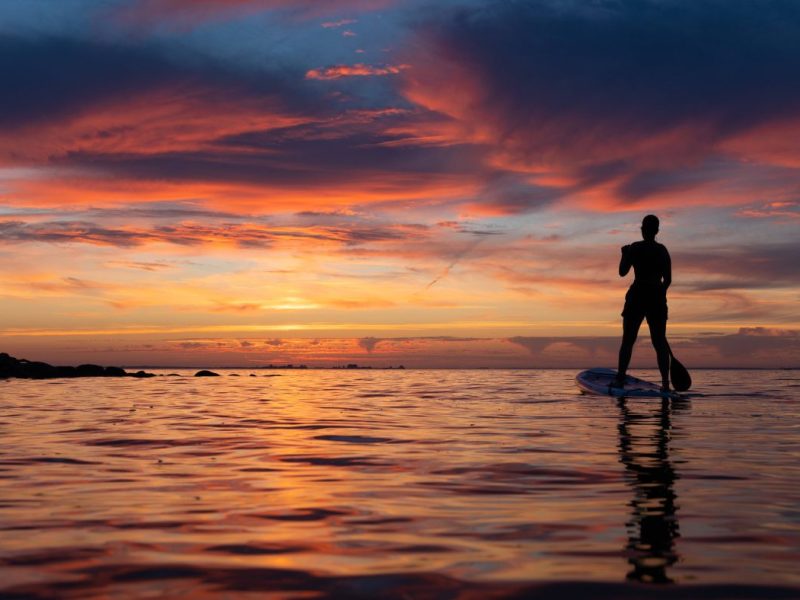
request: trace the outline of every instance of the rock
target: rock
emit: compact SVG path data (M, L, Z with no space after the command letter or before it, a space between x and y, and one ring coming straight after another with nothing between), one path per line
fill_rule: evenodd
M196 372L194 376L197 377L214 377L219 376L219 374L212 371L206 370L201 370L197 372Z
M105 375L105 371L104 367L98 365L90 364L83 364L85 365L80 365L76 368L77 376L82 377L96 377Z
M55 377L64 378L71 378L78 377L77 370L75 367L69 366L59 366L54 368L56 372Z
M145 372L141 370L134 373L127 374L129 375L129 376L137 378L144 378L155 377L155 374Z
M12 376L24 378L39 379L58 377L58 369L46 363L40 362L33 362L22 359L19 361L17 374Z
M86 377L96 377L100 376L111 377L133 376L138 377L151 377L155 375L143 371L133 374L129 374L123 369L119 367L103 367L98 365L86 364L77 367L67 366L54 366L47 363L14 358L6 353L0 353L0 379L17 378L40 379Z

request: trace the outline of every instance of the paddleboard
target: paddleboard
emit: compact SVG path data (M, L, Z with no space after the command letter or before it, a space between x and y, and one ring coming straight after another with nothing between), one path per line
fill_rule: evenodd
M618 397L645 397L678 398L682 397L674 391L665 392L660 389L660 385L627 375L624 388L611 387L616 375L616 370L605 368L594 368L580 372L576 377L576 384L583 393L598 395Z

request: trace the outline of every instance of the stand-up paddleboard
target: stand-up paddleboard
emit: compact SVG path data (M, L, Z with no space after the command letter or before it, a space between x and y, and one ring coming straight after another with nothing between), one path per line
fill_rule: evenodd
M645 397L678 398L682 397L677 393L672 391L666 392L661 390L660 385L630 376L626 376L624 388L612 387L616 374L616 370L605 368L593 368L579 373L576 377L576 384L582 392L589 394L619 397Z

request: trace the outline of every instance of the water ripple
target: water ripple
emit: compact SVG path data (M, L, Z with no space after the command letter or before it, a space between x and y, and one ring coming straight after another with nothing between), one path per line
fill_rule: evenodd
M800 557L800 405L795 372L747 371L732 384L729 371L697 372L698 398L666 405L657 400L617 401L576 394L568 371L310 371L278 374L242 371L241 376L199 381L185 372L144 380L7 381L0 386L0 595L5 599L180 597L225 598L243 594L331 598L722 598L800 598L800 578L795 567Z

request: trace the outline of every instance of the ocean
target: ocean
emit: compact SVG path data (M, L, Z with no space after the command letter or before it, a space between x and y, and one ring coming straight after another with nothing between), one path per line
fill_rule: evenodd
M194 378L191 371L154 371L164 376L148 379L0 380L0 596L4 598L560 598L799 598L800 582L800 370L701 370L693 372L697 397L669 403L656 399L618 400L578 394L569 370L221 370L219 378ZM658 380L654 371L635 371L631 374Z

